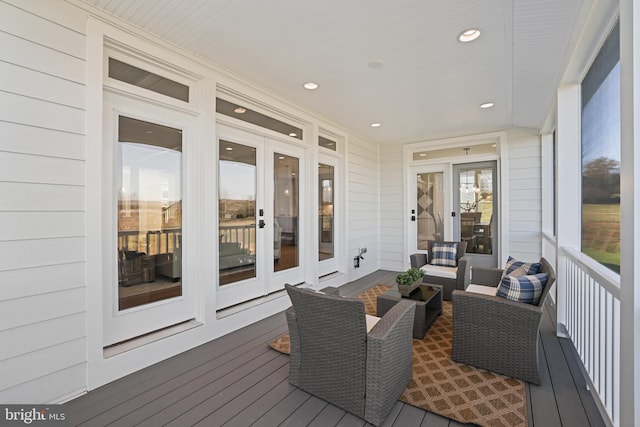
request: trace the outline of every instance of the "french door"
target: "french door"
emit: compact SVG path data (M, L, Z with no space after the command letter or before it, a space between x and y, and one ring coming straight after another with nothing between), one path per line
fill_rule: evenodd
M426 252L428 248L427 240L449 240L450 222L447 217L450 204L450 192L446 190L451 187L447 165L412 167L410 174L412 183L409 187L410 191L409 196L410 200L409 213L410 220L409 225L409 253Z
M218 268L217 309L221 309L281 290L285 283L297 284L304 281L304 258L301 248L305 247L305 204L304 193L306 174L303 148L255 133L220 124L218 128Z
M194 116L135 98L104 90L103 137L104 235L104 297L103 302L104 324L104 345L110 345L195 318L196 296L189 273L189 235L193 217L192 200L187 197L185 190L191 169L186 167L196 129Z
M457 220L453 222L455 239L467 242L467 256L472 259L473 265L492 267L497 267L497 256L496 233L498 220L497 165L496 161L453 164L453 204L454 208L452 212Z

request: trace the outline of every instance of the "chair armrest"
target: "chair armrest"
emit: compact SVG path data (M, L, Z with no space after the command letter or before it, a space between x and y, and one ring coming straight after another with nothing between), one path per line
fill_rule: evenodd
M465 282L465 289L470 283L487 286L497 287L499 284L502 276L503 270L498 268L494 268L480 267L476 266L471 268L469 282Z
M367 347L366 380L367 384L365 410L365 420L375 425L380 425L407 386L412 376L412 339L413 323L416 304L407 300L402 300L386 313L367 335Z
M460 290L464 290L469 283L468 278L470 277L471 267L470 259L466 256L462 256L458 261L458 267L456 279L456 289Z
M427 254L423 253L415 253L417 254L412 254L410 255L410 259L411 267L414 268L419 268L427 264Z
M340 296L339 289L334 287L329 286L319 290L319 291L329 295L331 295Z

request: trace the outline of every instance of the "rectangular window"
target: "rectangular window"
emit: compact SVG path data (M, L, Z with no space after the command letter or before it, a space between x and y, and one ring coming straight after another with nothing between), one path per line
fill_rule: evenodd
M582 83L581 145L582 169L582 238L581 246L582 252L619 274L620 268L620 146L621 142L620 129L620 69L619 24L617 24L603 45Z
M303 139L303 133L302 129L296 127L271 117L265 115L245 107L225 100L220 98L216 98L216 112L240 120L295 138L301 140Z
M333 151L337 151L337 143L334 141L330 139L326 138L322 136L318 136L318 144L319 146Z
M181 130L131 118L120 116L118 132L118 236L118 292L120 310L182 295L182 134Z
M334 258L334 166L323 164L319 164L318 172L319 178L319 261Z
M117 60L113 58L109 58L108 71L108 77L127 83L164 95L189 103L189 86L174 81Z

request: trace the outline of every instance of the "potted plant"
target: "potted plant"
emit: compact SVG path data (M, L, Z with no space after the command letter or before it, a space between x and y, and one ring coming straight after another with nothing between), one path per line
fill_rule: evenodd
M409 296L413 291L419 287L421 283L421 279L424 273L421 269L415 268L411 268L405 272L401 273L396 276L396 280L397 286L399 291L402 296Z

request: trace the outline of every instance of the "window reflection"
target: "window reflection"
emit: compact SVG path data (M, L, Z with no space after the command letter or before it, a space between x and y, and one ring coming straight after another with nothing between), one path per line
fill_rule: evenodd
M421 173L417 174L417 198L416 202L417 210L416 214L417 226L417 248L421 250L428 250L428 240L444 240L444 192L443 187L444 175L441 171L434 173Z
M284 154L274 153L274 210L275 222L274 231L276 235L274 246L280 241L279 258L274 257L274 271L279 271L299 266L299 220L298 216L299 208L299 159Z
M219 144L219 284L223 285L250 278L256 277L256 152L255 148L239 144L221 140Z
M329 165L320 164L318 170L319 180L319 261L334 258L334 167Z
M478 168L476 169L463 170L459 172L460 228L461 240L467 242L467 253L492 254L493 202L493 168Z
M121 310L181 295L182 257L182 130L121 116L118 129L118 203L118 284L119 306Z

